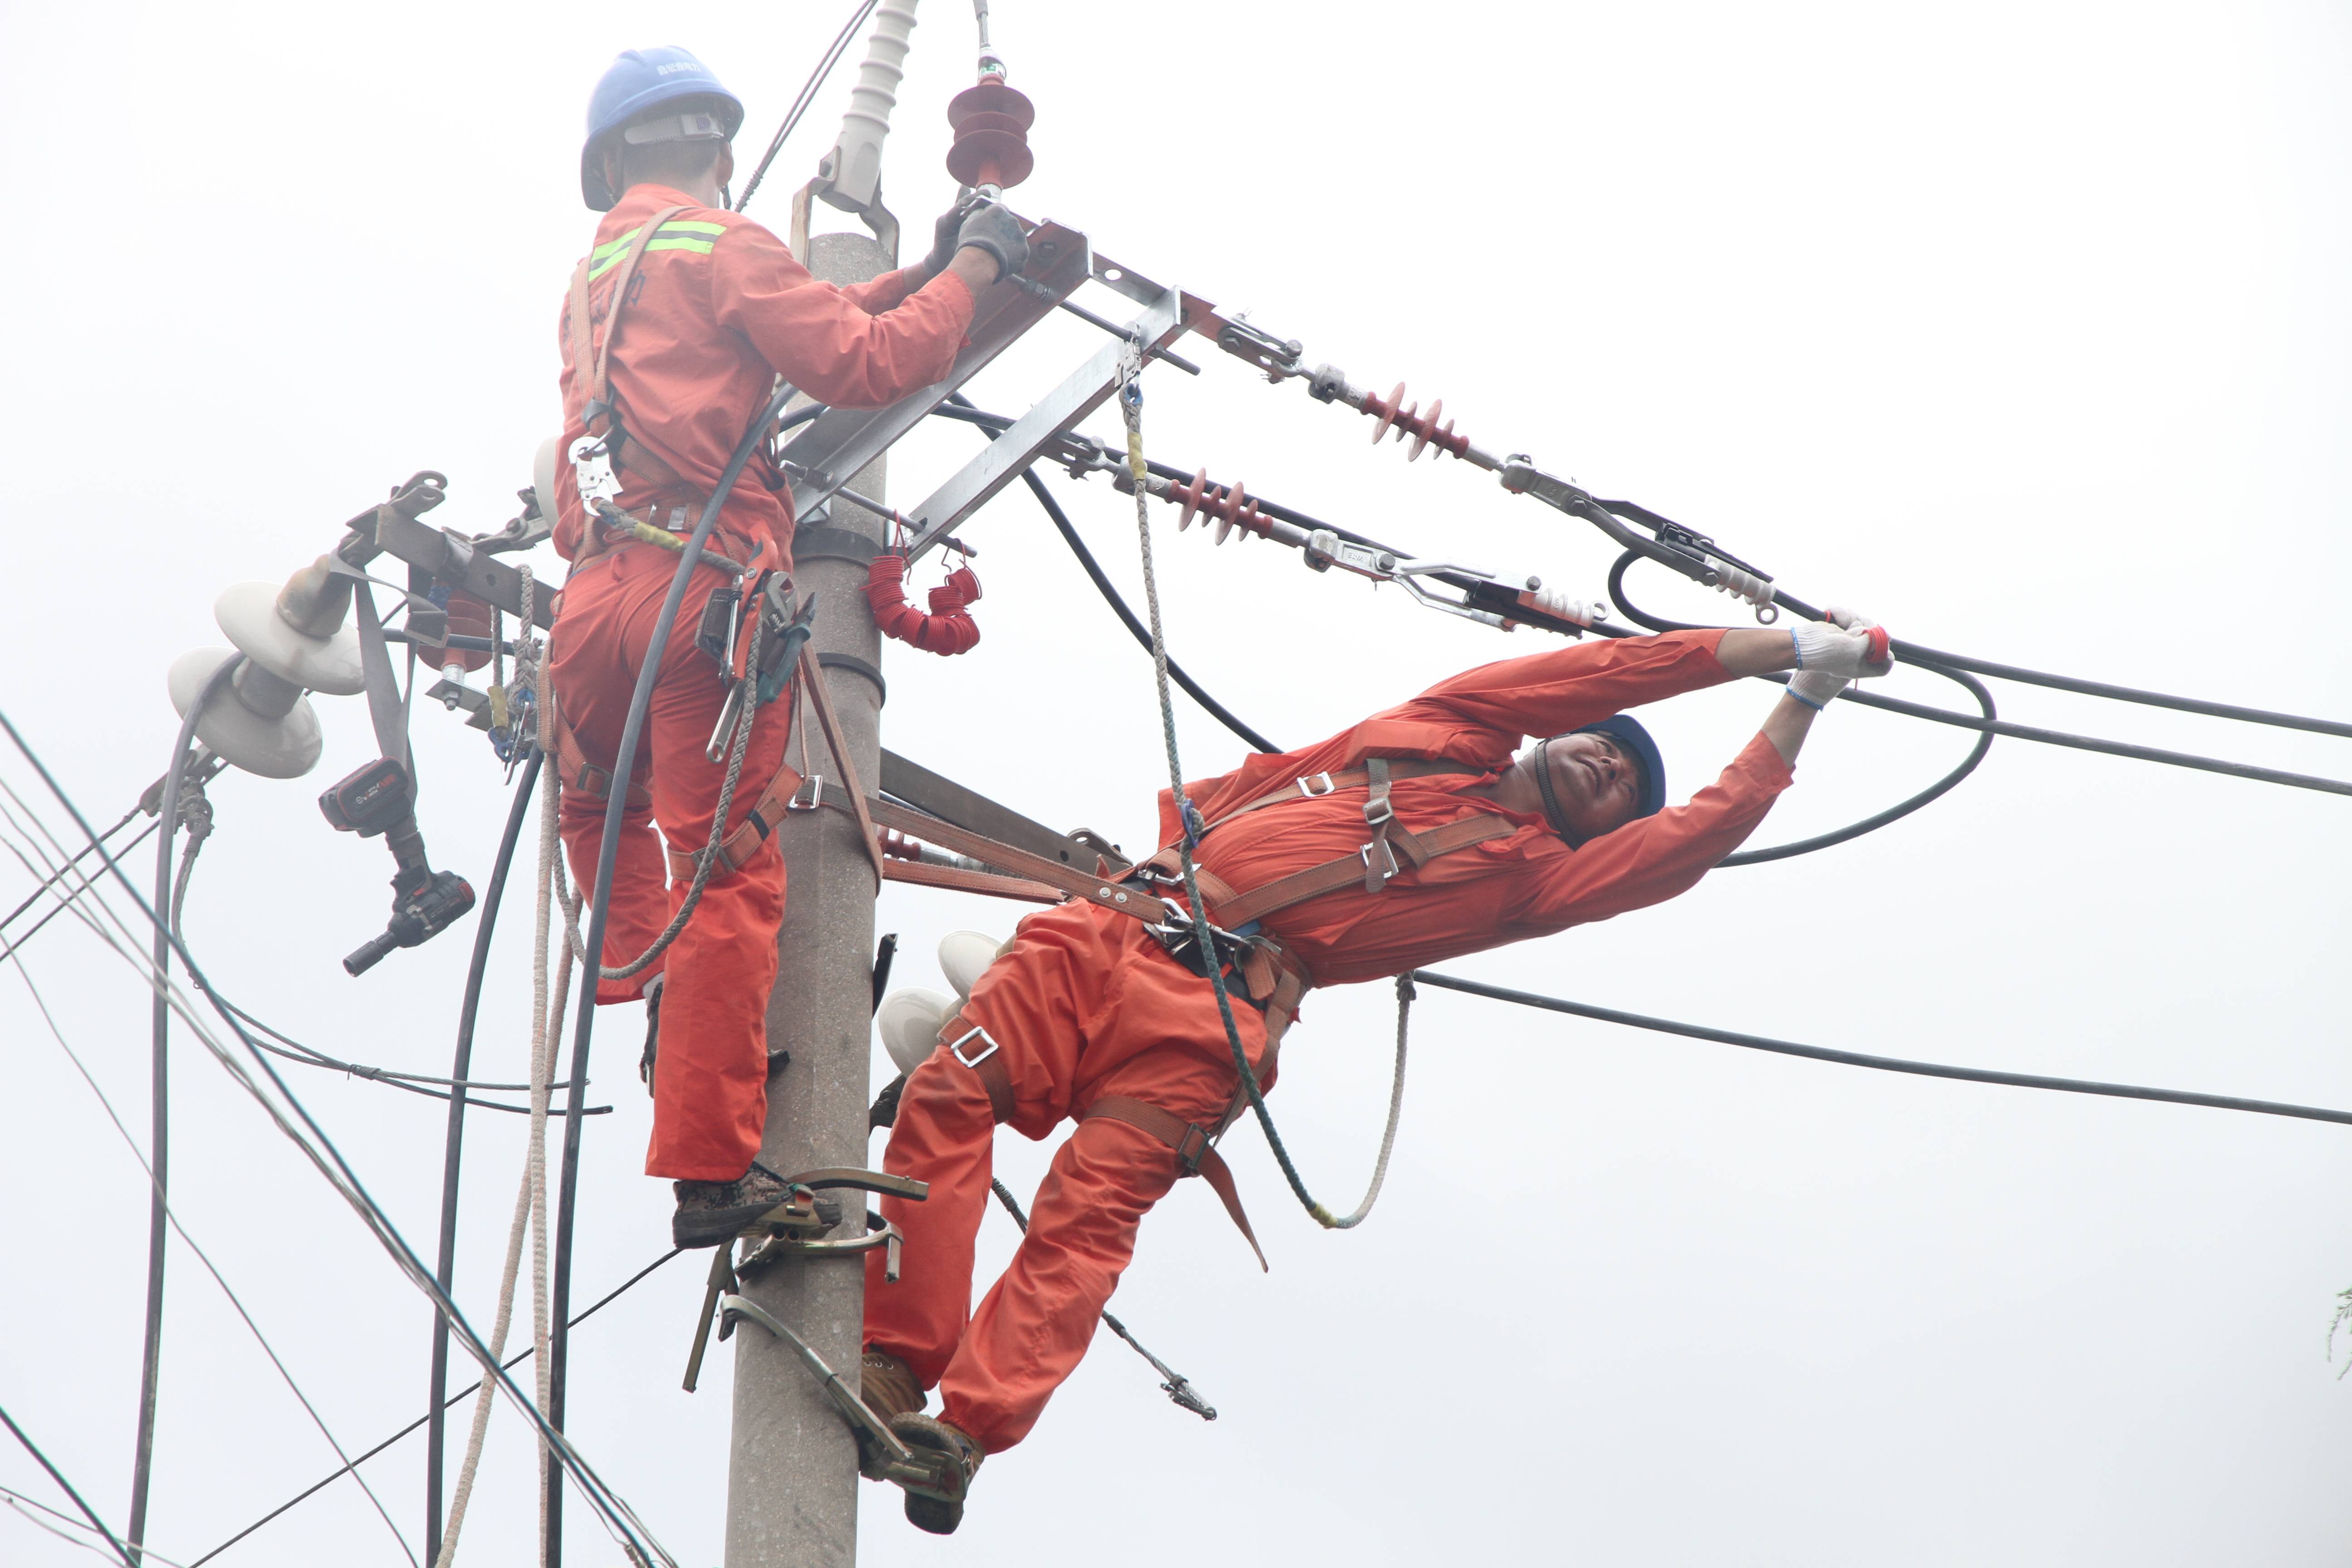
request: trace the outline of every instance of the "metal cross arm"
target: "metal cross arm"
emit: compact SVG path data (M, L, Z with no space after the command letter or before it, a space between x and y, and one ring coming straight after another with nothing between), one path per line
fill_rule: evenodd
M910 560L919 557L1019 476L1043 453L1060 444L1067 429L1104 404L1119 384L1121 358L1129 342L1161 347L1182 333L1183 297L1175 289L1161 289L1126 330L1128 341L1105 342L1063 382L1019 418L908 515L917 535L908 552Z
M795 515L805 516L927 416L931 411L1050 312L1088 277L1089 251L1086 236L1050 222L1041 223L1028 235L1032 276L1001 279L977 300L966 343L945 379L879 410L829 409L802 428L780 454L791 480Z

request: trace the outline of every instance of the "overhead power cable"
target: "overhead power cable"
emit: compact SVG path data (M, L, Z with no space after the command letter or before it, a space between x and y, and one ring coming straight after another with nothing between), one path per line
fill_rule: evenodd
M57 1467L13 1418L4 1406L0 1406L0 1425L5 1425L16 1440L73 1502L98 1533L103 1537L127 1568L138 1568L129 1552Z
M96 1533L89 1524L5 1486L0 1486L0 1500L32 1525L102 1559L112 1560L112 1553L90 1538ZM171 1568L184 1568L182 1564L134 1542L142 1564Z
M1746 1048L1872 1069L2067 1093L2126 1098L2352 1125L2352 1111L2231 1096L1925 1062L1822 1047L1675 1021L1493 985L1419 969L1412 977L1426 984L1515 1005Z
M824 54L791 105L782 123L733 207L741 212L792 132L795 129L857 31L874 9L877 0L861 0L845 24Z
M1850 688L1838 700L1981 732L2330 794L2352 796L2352 783L2214 758L1956 713ZM2352 736L2352 725L2113 687L1943 654L1896 639L1892 644L1897 660L1948 675L1963 670L1989 673L2059 689L2266 725ZM1711 629L1654 617L1633 604L1623 590L1623 574L1643 555L1631 549L1618 558L1609 575L1610 596L1627 617L1654 631ZM1809 619L1821 620L1823 613L1790 595L1777 595L1775 602ZM1612 500L1603 504L1615 510L1627 504Z
M215 1008L263 1077L258 1079L201 1024L192 1000L179 994L167 972L150 974L150 983L174 992L174 1008L213 1055L355 1213L404 1276L446 1316L467 1352L488 1366L493 1362L477 1331L425 1267L398 1227L369 1192L340 1149L233 1014ZM618 1544L666 1568L675 1568L675 1561L627 1503L597 1473L558 1426L500 1370L494 1373L501 1392L539 1434L557 1466L574 1481ZM0 710L0 726L89 843L98 836L74 801L4 710ZM128 878L115 857L100 850L106 868L142 918L159 927L164 922ZM184 943L172 943L184 964L195 967Z
M186 1568L197 1568L322 1489L362 1463L379 1455L407 1436L428 1425L433 1413L428 1412L308 1488L189 1563ZM574 1328L677 1256L681 1249L674 1248L643 1268L569 1321ZM442 1400L436 1409L445 1413L478 1392L482 1384L480 1379ZM502 1363L501 1370L511 1370L535 1353L535 1347L525 1349Z
M211 1277L289 1389L338 1458L351 1463L332 1431L242 1300L202 1246L197 1243L165 1200L163 1184L83 1059L67 1039L20 956L15 960L21 979L54 1039L90 1090L145 1175L167 1224ZM355 1476L364 1494L413 1564L416 1560L372 1488ZM142 1510L142 1530L131 1533L134 1542L144 1536Z

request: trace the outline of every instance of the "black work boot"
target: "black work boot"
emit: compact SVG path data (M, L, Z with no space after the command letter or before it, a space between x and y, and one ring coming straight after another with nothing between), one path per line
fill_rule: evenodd
M908 1521L927 1532L950 1535L961 1522L970 1482L984 1457L977 1442L958 1428L930 1416L912 1413L896 1415L888 1423L892 1430L919 1458L933 1458L938 1466L929 1483L900 1483L906 1489L905 1513Z
M886 1425L900 1414L921 1413L928 1400L916 1374L904 1360L881 1351L866 1349L861 1356L860 1392L864 1403ZM887 1456L875 1440L861 1429L858 1433L861 1473L868 1479L884 1479Z
M788 1201L792 1189L789 1182L754 1161L743 1176L732 1182L674 1181L677 1203L672 1223L673 1245L680 1248L696 1248L723 1245L745 1230L762 1215Z

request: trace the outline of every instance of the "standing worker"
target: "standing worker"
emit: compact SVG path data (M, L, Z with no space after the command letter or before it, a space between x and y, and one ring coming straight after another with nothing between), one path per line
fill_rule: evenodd
M1184 903L1175 848L1192 816L1199 883L1213 923L1242 942L1217 944L1242 1038L1262 1087L1273 1085L1278 1043L1307 987L1363 982L1654 904L1686 891L1749 835L1784 787L1814 714L1852 678L1890 668L1886 634L1861 617L1832 610L1833 626L1687 631L1580 645L1474 668L1309 749L1253 757L1234 773L1160 795L1160 852L1129 879L1139 908ZM887 1284L870 1259L862 1383L866 1399L908 1443L940 1455L941 1484L907 1494L907 1517L923 1530L951 1532L980 1458L1020 1443L1081 1356L1131 1253L1139 1219L1181 1174L1205 1174L1246 1237L1248 1226L1212 1139L1240 1110L1238 1074L1197 941L1091 902L1073 900L1028 917L902 1088L885 1168L929 1184L928 1203L882 1202L905 1237L901 1279ZM1756 737L1711 786L1671 811L1658 749L1623 708L1791 667L1800 670ZM1043 1140L1066 1117L1078 1123L1054 1157L1014 1258L975 1311L970 1309L975 1233L989 1195L995 1124ZM932 1386L943 1400L937 1418L920 1414ZM1549 736L1515 756L1522 736Z
M944 216L924 262L845 289L815 279L773 234L727 207L741 103L688 51L664 47L621 53L593 92L580 173L585 205L605 215L575 273L560 323L565 465L558 465L556 550L572 563L550 644L562 834L578 883L593 888L613 766L636 679L677 562L640 524L688 534L779 378L826 405L878 408L947 376L982 290L1026 263L1022 229L1000 205ZM722 853L696 912L661 960L629 980L599 982L600 1005L647 997L659 1035L647 1173L676 1181L675 1245L718 1246L787 1197L785 1184L755 1162L766 1117L765 1007L773 978L786 877L761 784L782 777L787 721L755 724ZM761 452L728 496L669 635L635 762L611 892L604 964L621 968L647 949L667 924L710 836L725 769L704 755L727 694L719 666L697 646L696 629L713 592L741 584L749 605L754 571L792 569L792 498L772 451Z

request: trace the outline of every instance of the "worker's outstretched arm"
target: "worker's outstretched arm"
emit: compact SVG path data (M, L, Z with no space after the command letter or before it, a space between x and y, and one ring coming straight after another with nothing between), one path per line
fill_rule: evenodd
M1717 660L1731 673L1754 676L1795 669L1788 690L1779 697L1759 732L1717 780L1690 801L1588 841L1573 854L1559 858L1511 914L1516 935L1531 935L1661 902L1687 889L1748 837L1791 778L1791 767L1815 715L1853 678L1885 673L1891 667L1885 634L1865 616L1832 608L1831 625L1725 632L1717 649Z
M709 280L719 324L743 336L786 381L828 405L878 407L945 377L964 341L981 278L990 270L990 258L972 253L877 314L869 311L913 279L905 272L890 275L891 288L851 294L813 277L779 238L754 222L732 222L714 246Z

